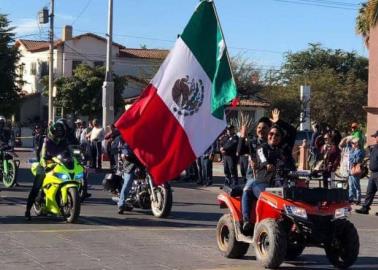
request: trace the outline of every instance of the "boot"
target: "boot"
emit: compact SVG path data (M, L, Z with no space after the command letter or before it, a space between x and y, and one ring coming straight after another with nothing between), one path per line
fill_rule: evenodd
M30 221L31 219L31 217L30 208L27 208L25 212L25 219L26 221Z
M365 208L367 207L363 206L359 209L356 209L355 212L361 214L369 214L369 212L370 208Z

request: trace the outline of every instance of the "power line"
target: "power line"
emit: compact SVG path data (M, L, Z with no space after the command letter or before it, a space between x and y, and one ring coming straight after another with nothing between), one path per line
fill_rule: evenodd
M75 22L79 19L89 6L91 4L92 0L88 0L86 4L80 12L78 16L75 18L71 24L71 26L73 26Z
M333 4L334 5L328 4L327 4L324 2L316 2L301 0L272 0L276 2L277 2L293 4L299 5L312 6L316 6L320 7L337 9L346 10L351 10L355 11L359 9L356 5L356 7L337 5ZM325 4L322 4L323 3Z

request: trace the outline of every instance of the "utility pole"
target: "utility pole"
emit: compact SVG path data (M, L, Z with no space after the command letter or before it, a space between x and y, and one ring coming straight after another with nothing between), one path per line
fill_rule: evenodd
M103 117L103 125L104 129L107 125L114 123L114 83L112 79L112 43L113 21L113 0L108 0L108 27L107 40L106 69L105 80L103 84L102 93Z
M53 71L54 71L53 67L54 61L53 62L54 52L54 0L50 0L50 16L49 14L50 20L49 43L49 79L48 100L48 120L49 124L55 120L53 108L52 96L53 94L53 78L54 76Z

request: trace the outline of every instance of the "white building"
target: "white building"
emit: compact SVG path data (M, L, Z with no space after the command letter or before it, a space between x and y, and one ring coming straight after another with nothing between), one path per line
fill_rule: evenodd
M38 119L47 119L47 103L46 98L41 95L43 88L41 81L44 75L48 75L49 47L48 41L42 41L19 39L15 45L19 48L21 55L19 63L21 65L20 72L25 83L22 87L24 97L20 111L19 120L24 123ZM75 67L82 63L91 66L101 66L105 64L106 60L106 38L90 33L72 36L72 26L65 26L62 33L62 39L55 41L54 52L54 77L71 76ZM152 77L168 53L168 50L126 48L125 46L113 42L112 53L113 71L118 75L127 77L128 84L123 93L124 98L132 97L138 95L145 85Z

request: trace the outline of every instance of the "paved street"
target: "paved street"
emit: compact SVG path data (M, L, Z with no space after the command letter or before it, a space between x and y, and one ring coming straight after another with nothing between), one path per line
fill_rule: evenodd
M0 258L2 270L37 269L100 269L250 269L261 269L255 260L253 249L250 249L245 259L235 260L223 258L217 250L215 235L215 226L223 210L216 205L216 197L219 187L199 188L191 183L174 182L173 204L172 215L167 219L156 219L147 211L136 210L119 216L109 193L102 190L100 183L102 175L91 176L90 180L92 197L83 204L79 224L67 224L57 217L34 217L31 222L25 222L23 217L27 193L31 184L31 175L27 169L21 168L19 176L20 187L1 191L0 208ZM378 257L376 248L378 243L378 217L353 214L351 219L357 226L360 236L360 256L353 269L378 269ZM323 250L316 248L307 248L298 261L284 264L282 269L332 269L325 257ZM20 153L21 157L26 160L31 153ZM26 162L21 167L27 167Z

